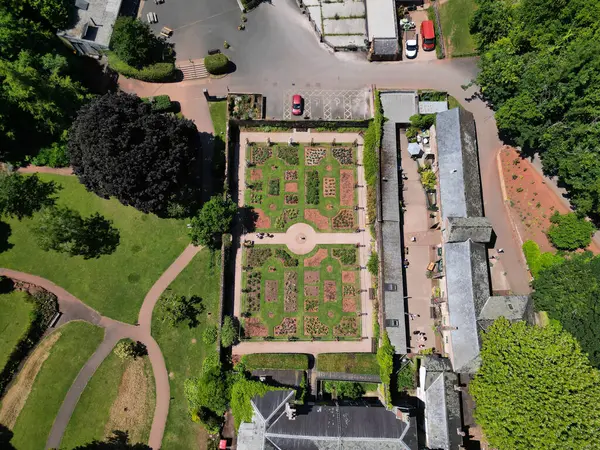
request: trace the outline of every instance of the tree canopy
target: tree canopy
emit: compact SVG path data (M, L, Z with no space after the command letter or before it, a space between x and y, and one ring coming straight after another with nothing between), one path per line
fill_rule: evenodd
M46 207L38 214L32 226L32 230L41 248L46 251L53 250L58 252L67 253L72 256L82 256L86 259L97 258L102 255L114 253L120 241L120 235L117 229L112 226L112 221L106 219L97 213L83 219L78 212L66 207Z
M89 97L84 87L73 78L75 58L54 33L69 21L68 11L73 11L72 1L64 0L6 0L0 7L0 159L21 162L26 155L35 154L40 147L48 146L59 139L61 135L70 125L78 109Z
M171 114L161 114L153 112L151 106L136 96L123 93L110 93L96 99L81 109L69 133L68 151L74 172L87 189L104 198L113 196L123 203L147 213L151 212L164 217L173 205L182 205L191 209L196 202L198 182L197 178L198 168L196 162L199 146L196 126L189 120L179 118Z
M122 61L131 66L138 68L168 59L169 61L173 60L172 49L162 38L156 36L152 31L147 23L132 17L121 16L117 20L114 26L110 44L110 48Z
M191 222L190 235L194 245L202 245L214 249L220 244L221 234L229 232L232 220L237 211L237 205L229 198L225 198L221 195L215 195L207 202L202 207L197 216L193 217Z
M0 174L0 215L16 217L20 220L25 217L30 217L36 212L45 207L53 206L56 200L55 195L61 187L53 182L45 182L39 179L37 175L26 176L16 173L11 174Z
M556 212L549 218L552 224L548 229L547 234L553 245L560 250L575 250L586 247L590 244L592 236L596 229L595 226L584 218L578 216L574 213L570 213L563 215Z
M476 402L475 418L482 427L490 446L500 450L559 449L569 450L600 447L600 411L597 407L600 397L600 372L592 367L576 340L558 326L552 325L542 328L521 322L512 324L502 317L490 327L484 337L481 355L483 363L469 389Z
M475 81L481 88L481 93L496 111L496 119L500 135L509 142L522 147L525 152L540 152L545 172L551 175L558 175L569 191L572 202L581 214L600 215L600 148L597 144L600 137L600 124L597 119L600 110L600 3L581 0L524 0L517 2L510 0L476 0L477 7L470 24L481 54L480 71Z
M600 367L600 316L599 300L600 296L600 257L594 257L589 253L572 255L559 264L555 264L540 271L533 283L534 290L533 298L536 309L546 311L551 319L559 321L563 327L577 338L583 350L588 353L590 360L595 367Z

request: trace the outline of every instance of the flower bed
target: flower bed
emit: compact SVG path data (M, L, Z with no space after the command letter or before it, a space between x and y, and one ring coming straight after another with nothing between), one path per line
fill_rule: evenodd
M269 180L268 189L268 195L273 196L278 196L280 193L280 182L279 178L274 178Z
M343 309L342 307L343 312L356 312L356 299L353 297L346 297L348 298L343 298Z
M263 165L272 155L272 150L267 147L251 147L251 160L253 164L259 165Z
M286 170L284 173L284 177L285 181L291 181L298 180L298 171L296 170Z
M229 117L233 118L246 120L251 119L263 119L263 96L259 94L230 94L227 98Z
M324 300L325 302L329 302L336 301L337 299L337 291L336 282L332 280L326 280L324 283Z
M315 205L319 204L319 193L320 181L319 174L316 170L306 171L306 203Z
M279 146L277 149L277 154L279 158L283 160L289 165L299 165L299 148L292 146Z
M353 152L351 148L341 147L336 147L332 149L332 155L340 164L345 165L349 165L354 163Z
M268 335L268 329L262 322L260 318L256 317L252 317L244 319L244 325L243 329L245 337L263 337Z
M266 280L265 283L265 301L268 302L273 302L277 301L278 297L278 281L276 280Z
M306 313L307 312L318 312L319 304L319 299L317 298L305 298L304 304Z
M338 214L332 218L332 225L334 229L349 229L353 228L355 223L354 220L354 211L347 209L343 209L338 212Z
M320 278L320 273L317 271L305 271L304 274L304 283L307 284L314 284L319 282Z
M305 147L305 164L308 166L315 166L319 164L326 156L326 148L319 148Z
M275 250L275 256L279 258L283 262L284 266L289 267L294 267L298 266L298 259L291 256L286 250L279 248Z
M352 206L354 203L354 171L352 170L344 169L340 171L340 206Z
M354 248L334 248L332 252L333 257L338 258L343 265L352 265L356 264L357 260L357 250Z
M298 195L294 194L286 194L284 200L286 205L287 204L294 205L298 204L299 200Z
M315 316L304 316L304 334L307 336L323 336L329 334L329 327L321 322L319 318Z
M334 336L343 336L347 337L354 336L358 336L358 317L343 317L338 325L334 327L333 332Z
M274 327L274 334L277 336L288 335L293 335L297 333L297 318L293 317L285 317L280 324Z
M268 258L272 256L272 250L269 248L252 248L247 250L247 258L246 260L248 265L252 267L261 267Z
M298 289L297 283L298 281L298 273L290 271L286 271L284 274L284 312L293 312L297 311Z
M324 177L323 180L323 196L326 197L331 197L335 198L336 196L336 182L335 178L329 177Z

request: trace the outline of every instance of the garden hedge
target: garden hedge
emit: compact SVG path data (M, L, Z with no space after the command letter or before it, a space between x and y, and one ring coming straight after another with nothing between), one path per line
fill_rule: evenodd
M226 74L229 69L229 60L227 56L221 53L210 55L206 56L204 60L204 64L208 72L213 75L217 75Z
M17 343L6 364L0 371L0 396L1 396L22 362L31 350L38 342L46 330L55 314L58 310L58 305L56 296L48 291L39 291L28 296L29 301L33 302L35 307L33 312L34 317L24 337Z
M307 370L309 367L308 355L302 354L267 353L265 354L250 354L242 356L242 361L248 370L265 369L277 369L300 370Z
M261 4L263 0L242 0L242 3L246 11L249 11L257 7Z
M124 76L148 82L156 82L173 81L175 78L176 69L174 63L164 62L158 63L138 69L127 64L123 61L115 54L112 52L108 52L108 64L111 69Z

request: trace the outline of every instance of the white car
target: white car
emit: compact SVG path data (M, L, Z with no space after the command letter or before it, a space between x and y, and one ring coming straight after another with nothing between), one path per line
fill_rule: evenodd
M405 41L405 54L408 59L413 59L417 56L418 46L418 38L416 34L414 38L415 39L409 39Z

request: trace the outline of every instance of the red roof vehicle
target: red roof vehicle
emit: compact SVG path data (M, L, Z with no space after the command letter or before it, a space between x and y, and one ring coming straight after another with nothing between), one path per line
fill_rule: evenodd
M420 30L422 41L422 46L424 51L430 51L435 49L435 33L434 24L432 20L422 21Z
M297 94L293 96L292 103L292 114L295 115L301 115L302 113L302 105L303 101L301 96Z

